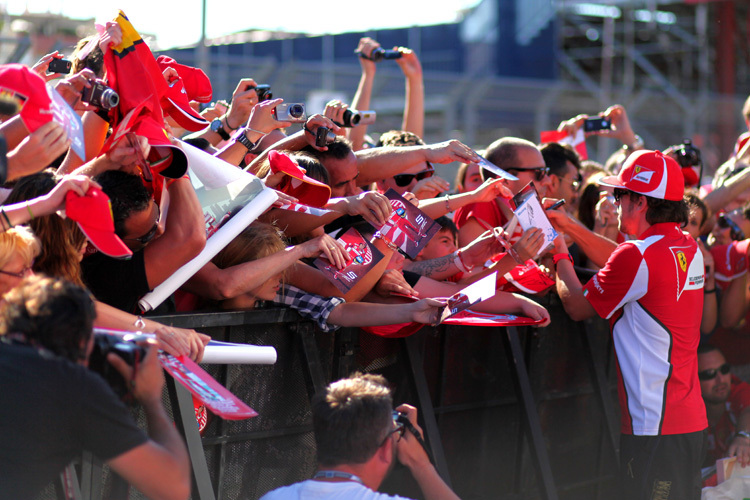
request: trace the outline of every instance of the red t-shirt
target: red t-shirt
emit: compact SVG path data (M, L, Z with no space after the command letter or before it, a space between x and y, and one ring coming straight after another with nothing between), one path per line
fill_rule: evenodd
M715 245L710 248L715 264L715 280L722 290L727 288L733 280L742 276L747 272L748 263L746 257L749 240L744 240L740 241L734 241L730 244L726 245Z
M727 456L727 450L733 439L737 428L737 422L743 409L750 406L750 384L744 382L732 374L730 395L725 403L727 409L714 427L708 427L708 447L707 460L713 461Z
M700 337L699 327L702 316L704 268L702 255L693 239L673 223L660 223L652 226L637 239L618 245L606 264L584 287L584 295L601 317L609 319L616 352L618 373L618 390L622 415L621 430L623 434L644 435L679 434L701 431L707 427L706 412L699 383L696 351Z
M454 214L454 222L459 230L471 218L477 219L480 224L486 229L485 224L491 227L503 227L508 221L495 201L470 204L459 208ZM513 233L510 236L510 244L516 243L523 233L523 230L518 223ZM507 204L503 198L501 202Z

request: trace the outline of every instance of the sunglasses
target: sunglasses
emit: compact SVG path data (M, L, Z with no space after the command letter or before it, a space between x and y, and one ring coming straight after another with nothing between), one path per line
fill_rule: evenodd
M729 217L725 214L721 214L718 218L717 223L720 228L725 229L729 228L731 230L730 233L732 240L736 241L745 240L745 235L741 228Z
M723 375L729 374L731 367L729 363L725 363L718 368L703 370L698 373L699 380L704 381L711 380L715 378L719 372Z
M389 431L381 443L381 447L393 434L398 434L397 441L400 441L404 434L406 429L404 425L400 423L395 422L396 427Z
M155 220L154 224L150 230L142 236L137 238L120 238L124 240L135 241L143 245L145 245L155 238L159 228L160 210L158 205L156 205L156 210L157 216Z
M613 192L613 196L615 200L615 202L620 202L621 198L630 192L629 190L617 188L614 188Z
M514 171L517 172L534 172L535 175L534 178L537 182L541 181L548 175L550 170L549 167L543 166L544 167L527 168L510 168L504 169L508 172ZM497 175L491 174L492 177L497 177ZM489 171L485 170L485 174Z
M3 274L15 277L20 279L25 277L28 273L32 271L32 267L30 266L24 268L18 272L13 272L2 270L0 270L0 273Z
M415 178L418 182L423 179L432 177L435 173L434 168L430 167L429 169L415 174L402 174L394 175L393 178L397 186L402 187L407 186L412 183Z

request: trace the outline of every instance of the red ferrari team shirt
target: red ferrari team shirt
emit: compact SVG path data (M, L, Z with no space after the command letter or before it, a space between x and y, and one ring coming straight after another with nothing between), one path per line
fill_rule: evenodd
M654 224L637 239L619 245L606 264L584 287L584 294L599 315L609 320L614 341L618 372L618 391L622 415L621 430L623 434L644 435L677 434L701 431L708 426L699 383L696 351L700 338L699 327L702 316L704 268L702 255L694 240L674 223Z

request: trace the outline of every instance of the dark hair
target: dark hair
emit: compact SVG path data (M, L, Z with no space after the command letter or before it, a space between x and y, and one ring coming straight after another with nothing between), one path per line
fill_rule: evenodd
M578 172L581 167L579 155L573 148L568 145L564 145L554 142L544 144L539 148L546 165L550 170L550 174L562 177L565 173L567 169L567 162L571 162Z
M425 143L417 134L404 130L392 130L381 134L376 147L382 147L384 146L388 147L393 146L397 147L410 146L425 145Z
M70 219L64 219L54 214L38 216L27 223L39 239L42 247L42 253L34 260L33 271L40 273L66 279L78 285L83 286L80 265L80 250L86 241L86 237L75 222ZM32 199L49 193L61 179L50 169L23 177L16 182L4 204L12 204Z
M338 135L333 142L327 145L327 151L319 151L308 145L300 151L308 153L322 162L326 159L331 158L339 160L346 159L352 151L351 143L346 139Z
M28 277L4 296L5 301L0 311L0 334L21 333L32 343L38 344L58 355L73 361L85 359L87 342L91 335L96 313L93 298L84 288L62 279L38 275Z
M700 343L697 349L697 354L704 354L709 352L718 351L721 353L721 351L717 346L707 343Z
M192 146L205 152L209 151L212 146L210 142L203 137L188 137L181 140L188 144Z
M94 178L101 186L103 192L109 196L113 214L116 234L122 237L125 233L125 221L133 214L147 209L152 201L151 196L144 186L140 176L131 174L117 170L110 170L101 173Z
M659 199L633 192L634 191L626 191L631 201L637 201L638 197L642 196L647 200L646 222L651 225L670 222L675 223L679 223L682 227L686 227L689 219L689 209L687 204L684 199L677 201Z
M103 53L97 43L91 52L83 59L79 59L78 55L80 51L95 37L92 35L79 40L71 57L72 65L71 74L75 74L87 68L93 71L97 77L101 78L104 73L104 58Z
M301 168L305 168L307 176L319 182L329 185L330 181L329 173L318 159L311 155L304 152L290 152L289 156L295 160Z
M315 396L312 403L313 424L317 448L318 462L324 466L335 466L343 464L362 464L371 458L380 447L392 427L392 399L390 390L384 377L377 375L356 373L347 378L331 383L324 392Z
M441 226L441 230L447 230L451 232L454 238L458 238L458 229L456 225L453 220L446 216L441 216L434 220Z

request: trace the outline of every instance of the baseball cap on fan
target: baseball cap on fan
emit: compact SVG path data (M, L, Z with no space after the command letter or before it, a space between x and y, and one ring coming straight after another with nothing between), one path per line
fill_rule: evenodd
M282 172L287 174L276 189L296 198L303 204L315 207L323 207L329 200L331 192L330 187L307 176L300 168L297 162L284 153L274 151L270 151L268 157L271 170L273 173Z
M617 176L602 177L599 181L600 185L626 189L636 193L654 198L675 201L682 201L684 192L684 177L678 162L658 151L644 150L639 150L632 153L627 159Z
M28 130L32 133L41 126L54 118L53 104L46 87L45 81L35 72L24 64L0 64L0 94L9 97L17 103L20 109L21 118Z
M113 216L109 197L97 187L90 186L85 196L81 196L73 191L67 191L66 196L65 211L68 218L77 222L80 228L87 238L98 250L111 257L125 259L132 257L132 252L115 233Z

